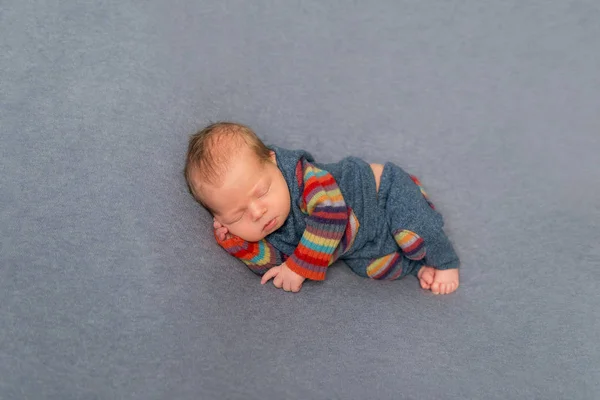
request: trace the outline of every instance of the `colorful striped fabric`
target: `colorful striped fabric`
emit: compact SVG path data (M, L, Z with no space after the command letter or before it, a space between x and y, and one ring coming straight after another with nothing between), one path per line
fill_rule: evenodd
M397 252L395 252L374 260L367 266L366 271L367 275L371 278L381 280L394 280L399 278L402 273L401 255Z
M348 207L348 221L344 235L339 245L333 255L333 260L336 260L348 250L351 248L357 235L360 223L354 212L351 207Z
M337 183L331 174L314 166L304 159L302 161L303 175L303 184L301 209L306 215L306 228L296 249L285 263L291 270L308 279L315 280L325 280L327 267L335 261L334 255L346 231L349 212Z
M280 265L283 261L284 255L280 252L264 239L258 242L248 242L236 236L231 235L221 242L215 233L215 238L220 246L224 248L227 252L243 261L251 271L259 275L263 275L267 270L274 266Z
M424 240L417 234L411 231L407 230L399 230L394 233L394 237L396 241L406 257L412 260L420 260L424 258L426 254L426 250L424 244Z
M335 180L331 174L302 159L298 162L296 173L301 191L301 211L306 214L306 228L294 253L288 257L280 252L265 239L255 243L247 242L240 238L233 235L221 242L215 234L216 242L229 253L240 259L254 272L260 275L264 274L269 268L280 265L284 261L291 270L308 279L315 280L321 280L325 279L327 267L352 246L360 225L353 211L346 204Z

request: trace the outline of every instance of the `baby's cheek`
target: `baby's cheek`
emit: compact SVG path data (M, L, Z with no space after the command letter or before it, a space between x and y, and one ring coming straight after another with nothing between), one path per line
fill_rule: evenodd
M262 239L261 233L255 229L247 226L245 227L235 224L229 227L229 233L236 236L237 236L246 241L252 242L256 242Z
M241 231L234 226L230 225L226 225L228 226L225 226L228 230L229 233L234 235L242 237L243 235L243 231Z

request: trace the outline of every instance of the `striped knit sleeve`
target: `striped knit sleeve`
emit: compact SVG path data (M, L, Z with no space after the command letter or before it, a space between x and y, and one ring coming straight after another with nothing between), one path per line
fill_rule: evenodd
M306 160L302 160L302 178L303 184L301 209L306 215L306 228L298 245L293 254L286 260L286 264L291 270L308 279L315 280L325 280L327 267L335 261L334 254L344 235L348 221L348 209L336 181L330 173L315 167Z
M215 234L215 238L218 244L230 254L244 262L251 271L258 275L263 275L269 269L283 263L283 255L273 246L264 239L258 242L249 242L230 234L229 237L222 241Z

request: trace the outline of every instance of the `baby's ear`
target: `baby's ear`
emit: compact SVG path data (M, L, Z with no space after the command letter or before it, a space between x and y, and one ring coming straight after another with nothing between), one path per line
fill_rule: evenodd
M276 155L274 151L271 150L269 153L270 153L270 158L272 162L276 164L277 163L276 159Z

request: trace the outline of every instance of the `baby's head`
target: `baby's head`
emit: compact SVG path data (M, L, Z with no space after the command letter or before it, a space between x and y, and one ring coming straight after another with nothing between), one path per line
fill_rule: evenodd
M190 192L196 200L211 212L217 221L227 228L229 232L247 241L256 242L278 229L283 225L290 212L290 196L287 184L276 162L275 153L265 146L252 130L244 125L228 122L219 122L208 126L190 137L184 172Z

